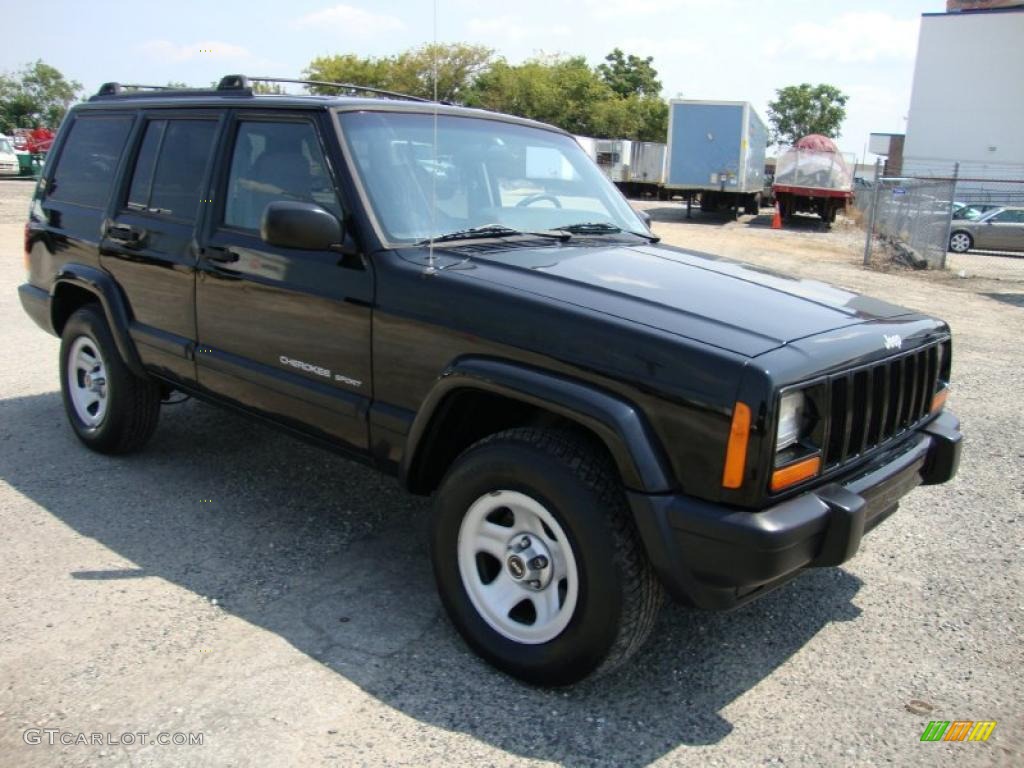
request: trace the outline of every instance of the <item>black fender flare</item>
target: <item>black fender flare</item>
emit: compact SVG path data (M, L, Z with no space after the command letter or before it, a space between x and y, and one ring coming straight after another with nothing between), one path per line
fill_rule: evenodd
M130 316L126 300L113 278L109 274L98 268L75 263L68 263L61 268L56 277L50 292L50 314L51 326L56 333L57 325L56 321L59 304L58 293L61 285L71 285L94 294L102 307L119 352L127 367L138 376L145 377L146 373L140 359L136 348L129 334Z
M410 429L399 468L399 481L407 488L422 444L432 427L434 417L447 395L461 389L475 389L505 396L549 411L574 421L591 430L607 446L627 489L648 493L663 493L673 489L672 474L657 437L638 408L620 396L584 382L525 365L485 357L464 357L454 362L438 379L422 403Z

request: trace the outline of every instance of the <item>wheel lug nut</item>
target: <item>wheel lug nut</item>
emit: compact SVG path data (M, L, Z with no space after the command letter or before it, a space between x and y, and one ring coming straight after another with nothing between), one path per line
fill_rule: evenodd
M548 561L546 557L542 556L537 556L531 560L529 564L532 569L536 570L540 570L547 567Z
M524 536L520 541L519 546L520 550L526 549L531 545L531 541L528 536Z
M533 580L531 581L530 582L530 586L535 589L540 589L542 583L538 580Z

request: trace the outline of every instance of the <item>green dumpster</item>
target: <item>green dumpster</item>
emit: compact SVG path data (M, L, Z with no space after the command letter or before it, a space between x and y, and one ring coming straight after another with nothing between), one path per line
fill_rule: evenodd
M36 172L32 154L25 152L16 152L19 164L19 175L24 176L34 176Z

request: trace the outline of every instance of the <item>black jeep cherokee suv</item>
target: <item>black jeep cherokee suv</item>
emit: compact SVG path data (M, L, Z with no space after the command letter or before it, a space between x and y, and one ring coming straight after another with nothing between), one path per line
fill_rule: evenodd
M67 417L80 440L95 451L121 453L140 449L155 431L160 405L174 390L235 407L396 475L407 490L436 497L430 545L439 592L452 621L475 651L510 674L538 684L565 684L621 663L638 649L653 625L663 590L698 608L728 608L759 596L807 567L834 566L855 555L862 535L887 517L915 485L947 482L956 472L960 442L958 419L943 410L951 361L950 329L940 320L836 288L661 244L570 136L552 127L509 116L346 88L339 97L258 95L244 76L230 76L209 91L144 91L109 84L66 118L31 205L25 243L29 280L19 288L23 307L42 328L61 337L60 377Z

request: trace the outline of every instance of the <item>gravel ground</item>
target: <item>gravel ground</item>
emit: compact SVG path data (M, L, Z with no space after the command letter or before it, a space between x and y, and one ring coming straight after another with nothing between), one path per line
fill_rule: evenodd
M813 571L757 603L724 615L666 607L652 641L632 665L617 674L563 691L532 690L491 670L468 651L445 620L433 591L423 534L428 503L402 493L395 482L229 413L192 402L166 409L149 450L130 458L102 458L80 447L65 424L58 393L57 342L36 329L19 307L14 288L22 280L21 235L30 183L1 182L0 192L0 311L4 365L0 372L0 765L521 765L966 765L1023 765L1022 526L1024 522L1024 400L1020 396L1024 310L1024 260L962 256L945 275L861 269L859 232L841 226L826 234L810 221L776 233L761 219L685 221L678 205L649 205L665 240L837 283L946 317L956 333L952 408L962 417L966 442L960 477L949 485L915 490L897 514L866 539L859 556L841 568ZM988 744L921 744L918 737L929 719L999 721ZM148 744L75 745L25 744L25 728L120 734L146 732ZM152 745L157 732L202 732L203 745Z

